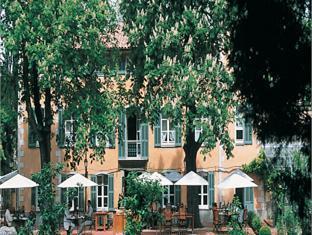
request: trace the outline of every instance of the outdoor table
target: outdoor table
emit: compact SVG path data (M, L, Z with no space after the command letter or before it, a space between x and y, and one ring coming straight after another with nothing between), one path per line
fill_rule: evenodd
M108 218L109 212L96 212L94 213L95 219L95 229L96 231L101 230L106 231L106 226Z
M194 226L194 217L192 213L187 213L183 214L183 215L177 212L175 212L174 214L173 212L173 217L179 219L180 216L183 216L187 219L191 219L192 227L192 232L193 234Z

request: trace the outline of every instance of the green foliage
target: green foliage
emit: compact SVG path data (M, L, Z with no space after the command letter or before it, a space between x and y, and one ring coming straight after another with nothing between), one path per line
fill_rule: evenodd
M259 231L259 235L271 235L271 231L269 227L267 226L262 226Z
M283 210L282 210L281 214L278 218L277 223L278 233L282 235L293 235L302 234L302 229L301 231L300 223L298 217L294 212L293 208L290 206L284 206Z
M63 217L64 211L64 205L55 202L56 187L53 181L56 177L60 175L63 168L63 164L57 164L55 165L45 165L43 169L39 172L32 175L32 179L39 184L38 191L38 202L40 210L41 221L42 221L39 227L39 234L44 235L57 234L59 228L58 223L59 219Z
M261 221L259 217L260 216L254 216L252 219L251 223L251 227L256 231L259 232L259 231L261 227Z
M126 177L127 185L125 196L122 201L122 203L124 206L126 214L126 234L140 234L143 228L151 225L151 220L152 218L158 223L163 219L159 211L152 211L151 208L152 203L161 204L162 196L162 188L158 182L147 180L138 179L136 173L131 173Z
M238 197L236 196L235 196L231 205L229 212L232 214L231 218L232 219L228 221L227 225L230 229L230 230L229 234L234 235L238 235L245 234L239 223L238 218L239 215L238 214L242 207L241 203Z
M252 223L252 220L256 215L254 211L248 211L247 222L249 225L250 227Z
M229 231L229 235L245 235L245 232L241 229L233 229Z
M234 81L222 61L222 53L228 42L227 24L225 11L226 5L225 1L177 2L157 1L139 1L135 2L121 1L121 10L125 23L124 28L132 48L130 70L132 70L131 79L134 83L133 89L134 101L143 95L141 105L143 106L146 115L153 124L161 111L174 119L175 123L180 123L183 128L186 138L184 142L188 143L187 135L193 133L196 127L202 126L203 131L197 142L193 140L197 151L203 142L206 146L202 148L203 153L207 153L216 146L219 139L230 157L233 146L228 135L227 125L231 118L230 108L233 104L233 92L229 89ZM200 120L202 116L206 120ZM141 89L146 91L142 94Z
M228 157L232 156L233 143L229 136L228 125L233 116L232 112L234 104L233 98L234 94L230 88L233 84L233 79L226 66L222 55L228 45L229 38L226 9L227 5L226 1L169 1L164 0L154 1L132 1L122 0L120 9L124 19L124 30L129 39L131 50L129 67L130 71L128 77L133 84L130 96L130 103L140 104L143 114L154 125L158 120L161 112L173 120L173 124L181 125L185 153L186 171L195 171L197 153L199 149L203 155L207 155L211 150L215 148L217 143L221 143ZM188 189L188 198L196 198L188 201L188 208L193 211L195 219L195 227L199 225L199 213L196 191ZM199 137L195 139L195 128L203 129Z
M107 48L115 45L116 14L109 1L96 0L92 1L75 0L61 1L57 0L47 1L29 1L5 0L0 2L2 10L0 30L6 52L15 58L14 65L19 74L13 77L15 83L21 85L21 101L26 107L28 122L36 135L41 149L41 166L50 162L50 143L54 133L51 133L51 127L54 121L54 114L63 107L69 108L77 117L77 134L75 135L71 156L66 155L66 160L72 160L71 166L75 168L87 151L86 147L91 135L100 132L105 136L111 133L115 124L111 121L116 119L117 95L113 88L114 84L111 76L117 72L110 69L115 60L114 50ZM105 145L101 144L90 157L93 160L103 157ZM99 71L104 76L98 77Z
M258 138L267 143L272 141L279 142L299 140L310 148L311 136L311 117L309 113L311 96L311 33L311 2L307 0L271 0L263 1L233 0L228 2L230 11L228 15L232 16L232 26L230 31L231 39L231 45L229 53L229 63L233 69L235 78L235 88L240 99L244 100L244 105L249 107L247 114L253 121L253 126Z
M311 223L309 221L312 214L311 191L311 174L309 166L309 156L306 155L299 151L287 151L287 146L281 146L274 158L266 158L264 151L261 151L259 157L251 162L250 164L243 166L243 170L247 173L254 173L258 175L263 179L266 189L272 192L272 198L276 207L276 216L275 220L278 221L280 217L285 217L285 207L286 205L288 215L296 214L295 218L299 220L303 232L310 235L311 227ZM294 211L292 213L288 212L290 210ZM285 218L280 220L285 221ZM283 221L282 224L286 224Z
M33 234L33 230L34 222L30 220L27 220L25 225L23 227L19 228L18 233L18 235L31 235Z
M249 211L248 214L247 222L249 226L253 228L254 231L259 232L259 231L261 227L261 220L259 216L254 212L253 211Z

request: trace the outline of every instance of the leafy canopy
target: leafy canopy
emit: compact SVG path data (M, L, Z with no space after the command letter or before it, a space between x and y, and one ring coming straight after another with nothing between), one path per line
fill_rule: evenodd
M51 126L54 121L52 116L55 112L65 108L76 118L77 134L73 146L75 148L72 168L81 160L81 156L88 150L86 142L90 140L89 136L100 131L104 134L111 132L114 125L113 121L116 96L116 92L112 92L113 83L111 77L113 71L109 69L114 60L114 53L112 49L108 49L108 45L114 47L114 34L116 27L116 15L113 8L109 2L100 0L82 1L73 0L65 1L55 0L41 1L37 0L31 1L3 0L1 4L1 33L4 43L5 51L18 58L18 73L15 78L21 86L21 99L27 110L29 123L36 133L40 146L42 165L50 161L49 153L51 137ZM98 150L98 157L104 152L104 148ZM104 77L98 77L99 70ZM95 154L90 157L95 159Z
M161 111L172 118L177 123L182 123L186 134L190 133L193 139L195 127L203 128L202 134L195 144L197 151L204 142L206 152L214 148L219 139L224 146L226 151L229 156L232 146L227 130L227 125L231 117L230 108L233 104L233 94L230 90L233 80L225 66L223 52L224 48L227 44L226 20L225 9L226 5L224 1L173 1L151 0L129 1L123 0L121 4L121 11L125 22L124 28L129 40L132 49L130 69L132 73L129 77L133 83L133 100L143 106L145 113L151 122L155 123Z

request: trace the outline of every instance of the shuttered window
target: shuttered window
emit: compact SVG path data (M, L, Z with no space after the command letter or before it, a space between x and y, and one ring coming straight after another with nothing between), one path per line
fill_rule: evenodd
M172 120L164 115L160 115L159 119L160 120L155 123L154 128L154 146L157 147L181 147L182 145L182 133L181 126L179 125L174 125Z

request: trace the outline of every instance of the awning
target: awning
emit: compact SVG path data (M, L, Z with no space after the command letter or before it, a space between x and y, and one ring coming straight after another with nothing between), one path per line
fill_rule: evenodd
M176 182L182 178L183 177L180 173L176 171L171 171L173 172L168 172L164 173L164 176L170 180L172 182Z
M157 172L151 173L153 174L146 172L145 172L139 176L138 177L138 178L143 180L158 181L160 185L164 186L173 185L173 183L168 179L164 176Z
M7 180L3 183L0 185L0 189L4 189L23 188L30 188L34 187L39 186L37 183L19 174L16 174L16 175Z
M239 169L238 169L234 170L234 171L230 173L231 174L224 179L224 180L231 176L231 175L236 174L237 174L245 178L250 181L254 181L252 178L245 173Z
M85 177L80 174L76 173L76 174L67 179L58 185L58 187L63 188L68 188L85 187L89 187L96 186L98 185L94 182Z
M2 176L0 176L0 183L2 183L6 181L14 176L18 174L17 170L14 171Z
M257 185L249 180L238 174L233 174L223 180L218 186L218 188L226 189L231 188L242 188L253 187L257 187Z
M174 184L177 185L184 185L195 186L208 185L208 181L194 172L192 171L190 171Z

